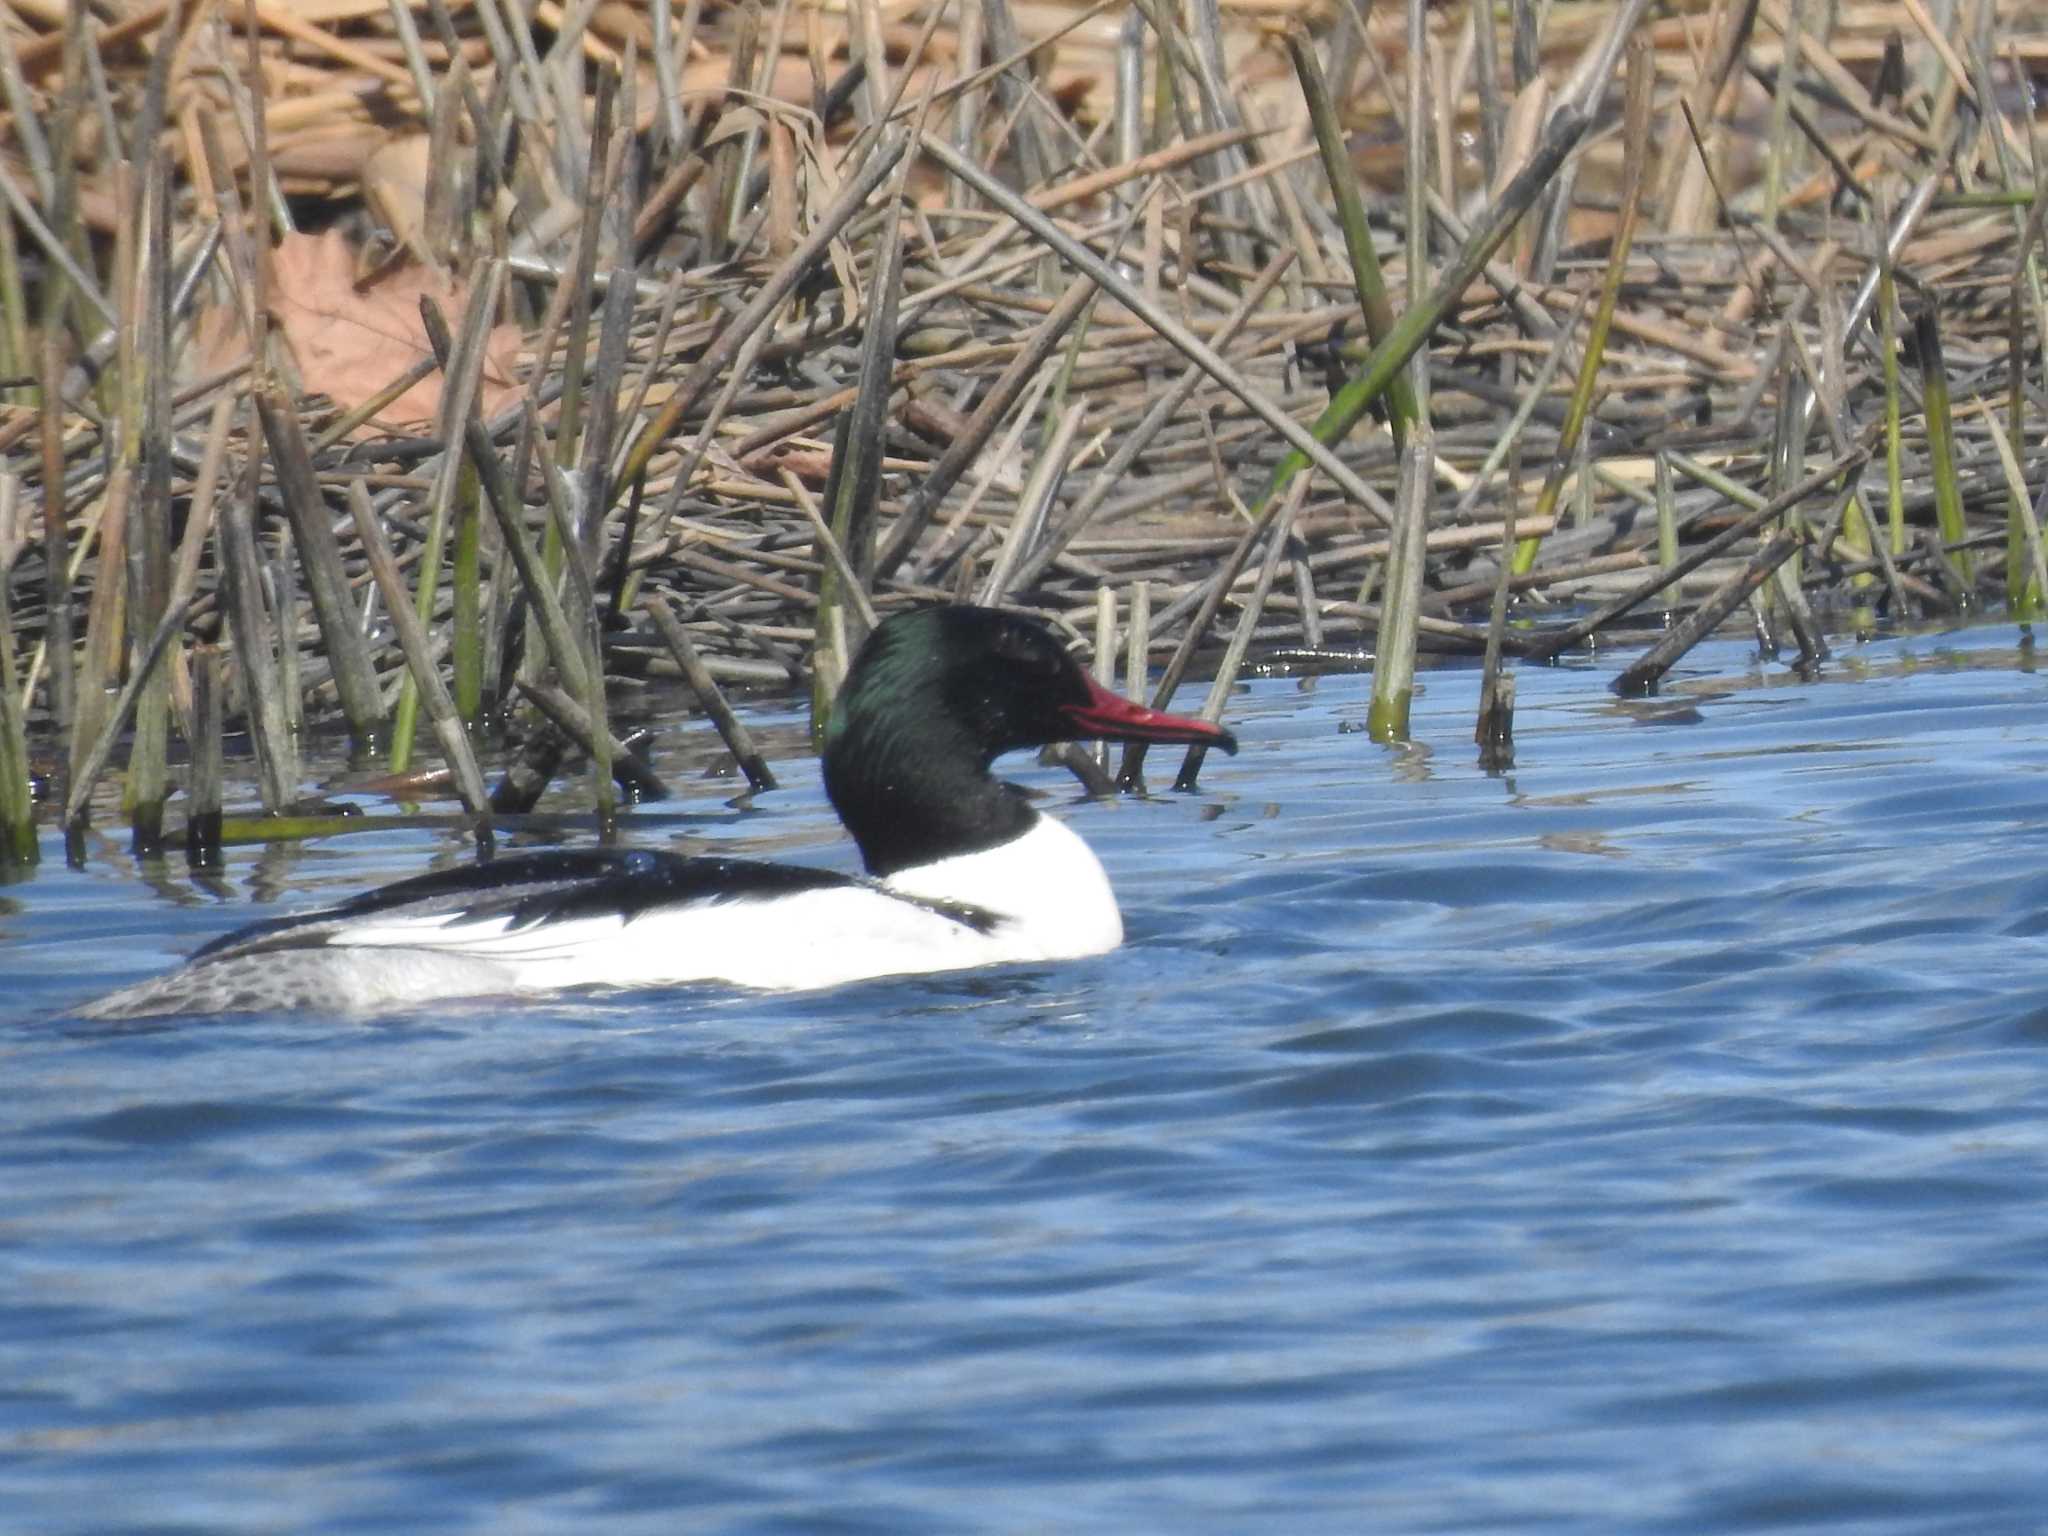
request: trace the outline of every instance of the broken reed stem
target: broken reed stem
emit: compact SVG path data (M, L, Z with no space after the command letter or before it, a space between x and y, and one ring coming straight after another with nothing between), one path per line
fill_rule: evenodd
M1117 614L1117 599L1114 590L1106 585L1096 589L1095 629L1091 658L1091 675L1096 683L1107 691L1114 689L1117 660L1115 647ZM1107 741L1098 743L1090 755L1114 793L1114 781L1108 776L1109 750Z
M2012 311L2007 318L2008 414L2009 436L1998 428L1995 412L1987 410L1984 417L1994 438L2007 481L2008 503L2006 562L2008 617L2016 619L2035 618L2048 594L2048 588L2033 580L2029 567L2031 505L2023 473L2019 472L2010 445L2012 441L2025 442L2026 413L2025 330L2020 307L2020 275L2016 271L2012 286ZM2030 256L2027 269L2039 275Z
M453 696L458 714L466 724L474 725L481 717L485 695L485 635L487 612L481 569L481 489L474 467L465 462L455 484L455 548L452 570L452 646L451 659Z
M514 681L518 692L536 707L559 732L582 748L593 764L602 764L613 782L638 801L657 801L667 798L667 787L630 744L606 733L600 738L600 728L582 704L554 685L522 678Z
M277 655L281 696L287 725L295 737L303 734L307 701L301 685L300 627L299 592L291 559L289 530L279 529L274 550L270 551L264 573L270 588L279 639Z
M1479 763L1482 769L1490 773L1501 773L1514 766L1513 720L1517 678L1513 673L1501 673L1494 678L1491 689L1484 694L1475 732Z
M693 691L755 791L768 791L778 787L775 777L744 726L723 695L687 633L667 603L658 597L650 597L643 605Z
M1763 527L1793 507L1841 478L1852 477L1870 457L1872 450L1866 446L1817 470L1740 518L1723 531L1676 562L1653 571L1642 582L1561 631L1533 639L1532 653L1548 659L1579 643Z
M171 326L174 308L167 161L152 149L139 176L137 222L140 230L134 275L124 286L124 298L138 319L133 345L123 348L122 367L136 371L124 378L123 400L133 400L132 426L142 434L135 448L138 481L130 502L129 571L131 648L144 630L162 623L171 588L169 535L171 504ZM151 858L162 850L164 805L168 795L167 755L170 713L169 669L151 669L137 693L124 794L136 855ZM131 650L131 669L140 660Z
M116 463L101 496L98 529L102 578L94 584L88 607L82 660L77 679L77 707L72 724L70 746L71 773L74 777L102 727L108 709L109 691L118 668L118 653L126 622L126 548L129 525L127 502L134 489L133 466L124 459Z
M190 741L190 763L187 790L185 838L187 863L196 870L219 867L223 808L223 731L224 703L220 648L204 644L193 649L192 664L194 729Z
M1669 453L1659 451L1654 458L1654 493L1657 519L1658 564L1668 567L1676 563L1679 557L1678 529L1675 486Z
M1124 663L1125 695L1133 702L1143 702L1148 682L1151 602L1150 581L1141 578L1132 584Z
M41 407L39 413L42 483L46 621L45 652L49 659L50 714L58 732L70 730L77 706L74 616L66 503L62 395L62 329L48 330L39 353Z
M1519 500L1516 487L1510 486L1502 501L1503 523L1490 606L1475 733L1483 767L1502 767L1511 757L1512 675L1502 673L1502 659L1514 558ZM1658 461L1668 481L1668 468L1661 454ZM1563 348L1555 350L1552 360L1561 355Z
M1687 618L1664 637L1649 653L1621 673L1611 685L1613 692L1624 697L1645 695L1653 691L1664 674L1692 648L1713 631L1769 579L1776 570L1800 548L1802 541L1789 531L1779 530L1737 571Z

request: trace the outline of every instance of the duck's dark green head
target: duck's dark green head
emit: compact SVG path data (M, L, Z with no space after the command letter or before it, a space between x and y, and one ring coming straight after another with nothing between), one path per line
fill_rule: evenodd
M824 777L833 803L878 875L949 853L990 846L1028 826L1031 812L988 777L989 766L1000 753L1062 740L1105 739L1209 745L1234 753L1236 739L1219 725L1135 706L1096 684L1043 624L981 606L940 606L895 615L874 629L856 658L833 710L824 745Z

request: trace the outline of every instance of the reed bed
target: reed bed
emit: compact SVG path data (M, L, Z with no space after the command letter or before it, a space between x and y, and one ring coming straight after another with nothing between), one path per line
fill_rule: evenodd
M1446 5L941 3L556 5L553 0L248 1L93 8L16 0L0 14L0 381L0 861L29 859L39 768L75 831L117 760L136 844L153 851L182 784L187 851L203 862L221 836L220 732L247 735L266 813L301 812L303 733L334 722L417 795L445 792L478 821L529 807L575 745L597 813L661 788L610 716L641 679L686 678L756 788L775 782L724 691L810 689L820 718L865 630L906 604L972 599L1038 612L1136 697L1210 670L1212 715L1241 667L1376 664L1369 730L1400 739L1418 649L1485 656L1482 755L1510 759L1513 665L1570 653L1629 623L1671 632L1615 686L1645 691L1689 644L1746 607L1768 642L1818 660L1828 632L2042 604L2047 327L2037 103L2048 80L2048 25L2026 0ZM1106 762L1072 752L1076 772L1106 788ZM1140 784L1143 752L1126 752L1115 783Z

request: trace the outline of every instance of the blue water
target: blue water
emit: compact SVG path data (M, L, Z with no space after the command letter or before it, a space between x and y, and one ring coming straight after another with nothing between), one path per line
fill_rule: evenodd
M768 998L685 991L359 1021L276 1015L123 1030L62 1020L63 1004L148 973L276 899L304 903L463 855L445 835L408 831L232 855L217 894L172 865L142 880L110 836L79 874L56 861L1 895L0 1530L26 1532L472 1532L2039 1531L2048 1519L2048 691L2013 629L1868 645L1801 683L1728 641L1701 650L1662 699L1617 705L1599 667L1521 672L1517 768L1492 778L1472 766L1473 672L1425 674L1412 750L1388 751L1359 736L1367 679L1256 680L1232 704L1244 754L1210 761L1200 795L1078 805L1068 778L1016 762L1102 851L1123 896L1132 941L1102 960ZM788 788L729 811L730 785L677 770L682 799L626 829L649 844L805 852L842 863L812 766L781 752Z

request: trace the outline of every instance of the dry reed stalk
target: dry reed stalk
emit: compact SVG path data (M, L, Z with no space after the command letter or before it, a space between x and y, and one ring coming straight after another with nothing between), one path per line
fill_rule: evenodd
M82 658L77 678L78 695L70 741L70 771L74 777L105 722L125 626L127 586L120 573L125 572L127 535L130 524L126 508L133 489L132 467L117 463L101 496L98 510L99 558L105 577L94 584L87 614Z
M1612 683L1613 691L1622 696L1639 696L1653 691L1659 679L1694 646L1753 595L1800 546L1798 537L1781 529L1707 600L1655 645L1649 653L1623 671Z
M887 132L879 138L804 239L740 312L728 322L656 416L642 429L613 483L612 500L623 484L640 475L655 450L720 375L733 363L741 347L781 304L895 166L909 145L906 137Z
M796 504L810 525L813 536L826 558L828 568L837 578L849 604L857 614L863 629L871 631L880 620L860 576L829 524L825 522L816 502L793 472L784 470L783 478Z
M1241 607L1238 620L1198 717L1219 723L1238 674L1246 658L1276 576L1290 540L1292 527L1309 488L1305 477L1299 477L1289 489L1266 536L1266 546L1253 589ZM1203 744L1189 746L1174 784L1175 791L1194 792L1208 749Z
M1237 575L1260 540L1291 500L1284 497L1270 500L1264 509L1246 526L1237 543L1211 577L1189 600L1194 613L1165 669L1153 697L1151 708L1164 709L1184 678L1195 653L1208 632ZM1117 787L1125 792L1143 788L1142 767L1148 750L1144 742L1126 743L1117 772ZM1153 619L1154 630L1164 628L1168 621L1164 615Z
M747 730L725 698L685 630L666 602L651 597L644 606L696 696L756 792L778 788L774 775Z
M1374 344L1382 343L1393 328L1393 312L1357 186L1357 174L1349 153L1348 140L1312 47L1299 29L1290 29L1284 39L1298 77L1322 161L1324 174L1334 200L1352 272L1353 284L1367 332ZM1398 443L1418 414L1418 405L1406 380L1398 377L1388 390L1389 425Z
M1641 582L1577 622L1532 642L1536 655L1552 657L1579 643L1743 540L1810 497L1828 488L1835 481L1853 477L1873 452L1865 446L1827 464L1730 523L1728 527L1675 562L1654 571Z
M1124 665L1125 695L1133 702L1142 702L1146 695L1150 646L1151 587L1149 581L1141 578L1132 584L1127 627Z
M187 790L185 837L187 863L195 870L220 867L224 772L222 735L224 727L225 706L220 649L215 646L199 646L193 651L194 727L190 737L191 754Z
M983 454L989 438L1096 293L1096 282L1085 276L1074 280L991 386L983 400L899 514L888 539L873 560L876 579L888 578L910 554L938 504L971 464Z
M133 400L133 424L138 432L136 493L130 499L129 574L132 647L144 629L161 626L171 594L169 531L171 516L171 387L173 362L170 329L175 312L168 204L168 168L162 155L152 153L139 179L137 221L141 233L132 280L124 286L136 320L134 347L122 356L124 394ZM154 857L162 848L164 804L169 792L166 761L170 710L169 668L159 670L132 654L131 671L140 664L145 674L135 702L124 799L131 821L133 847L138 856ZM147 106L136 142L153 145ZM161 117L161 78L156 68L151 74L157 117ZM176 599L189 607L189 588ZM176 644L175 630L165 644Z
M12 505L0 517L0 871L35 865L39 852L34 819L34 800L29 773L26 718L16 661L11 606L7 592L16 546L11 532Z
M1375 742L1408 740L1427 522L1435 441L1426 416L1416 424L1403 450L1381 620L1377 633L1367 728Z
M470 460L476 468L507 553L516 569L525 595L536 617L547 655L572 692L587 694L589 683L583 658L583 649L576 639L556 587L533 548L523 524L524 505L515 489L517 482L508 474L480 418L473 410L463 421L462 428ZM453 342L435 310L422 311L430 341L445 371Z
M608 835L616 806L613 796L614 779L603 660L600 612L593 570L569 502L570 485L564 473L543 455L540 473L549 517L548 541L565 576L560 586L562 611L569 624L568 641L577 650L578 670L564 675L588 724L583 738L591 755L591 791L600 826ZM523 402L526 413L525 434L529 441L543 442L541 425L530 398ZM544 558L543 569L553 570ZM535 675L523 680L540 682Z
M46 616L44 649L49 658L50 716L57 730L66 731L72 726L77 706L75 640L66 503L60 381L62 374L59 332L47 331L40 353L42 406L39 411L43 514L44 597Z
M1937 527L1945 547L1943 556L1966 604L1974 590L1974 558L1965 546L1968 536L1957 472L1948 378L1938 317L1932 307L1923 308L1914 319L1915 349L1920 367L1928 449L1934 482Z
M600 70L592 110L591 162L583 179L583 196L574 249L566 282L558 286L550 311L563 325L562 393L559 400L555 441L556 462L565 467L576 462L581 439L585 362L593 288L604 211L611 189L606 173L618 80L614 70ZM535 383L549 371L544 367L535 374ZM544 342L543 361L549 350Z
M1090 659L1090 673L1096 683L1106 690L1114 690L1117 664L1116 631L1118 606L1115 591L1106 585L1096 589L1095 620ZM1107 742L1099 742L1088 755L1114 792L1114 780L1109 778L1109 752Z
M902 246L895 232L902 213L904 182L899 174L884 206L883 235L878 243L854 400L835 431L835 449L825 489L825 518L840 559L821 574L814 622L812 718L814 734L823 730L839 686L874 620L869 597L879 565L876 544L885 419L892 390L902 286ZM870 34L865 46L871 83L881 66L878 16L871 5L861 8ZM873 106L882 106L878 81Z
M1067 410L1041 446L1030 476L1020 494L1005 536L988 573L980 585L975 601L983 605L1000 604L1013 587L1012 578L1024 551L1037 541L1049 508L1069 467L1074 440L1086 411L1086 404L1077 404Z
M485 339L502 295L503 264L489 261L476 276L460 331L456 334L435 423L435 437L445 444L426 501L427 531L412 602L418 623L430 626L438 607L441 569L451 518L460 520L459 541L466 540L466 573L458 569L451 587L457 614L456 630L458 715L473 720L480 703L479 612L476 596L478 485L465 453L461 424L474 408L485 357ZM392 773L403 773L409 763L420 685L412 668L407 668L394 712L388 760Z
M366 741L373 737L383 722L383 703L361 627L361 612L353 597L325 500L298 417L279 386L273 382L256 388L254 399L302 571L344 713L353 734Z
M1435 473L1458 499L1424 540L1428 610L1490 598L1506 573L1477 544L1447 542L1483 527L1495 538L1524 454L1578 474L1532 580L1514 591L1553 592L1596 571L1655 556L1671 567L1726 521L1702 493L1678 487L1709 458L1739 505L1799 474L1802 455L1859 442L1878 400L1856 386L1889 370L1892 275L1940 295L1953 366L1952 500L1963 518L1940 541L1980 566L1987 587L1999 565L1976 551L2001 543L2014 612L2029 602L2035 565L2025 517L2039 473L2014 403L2026 401L2039 376L2033 348L2014 344L2048 323L2035 249L2042 205L2024 211L2024 159L2012 122L1973 122L1964 77L1987 108L1989 61L2002 56L1981 7L1976 31L1955 34L1962 71L1943 64L1917 29L1901 52L1932 64L1933 92L1879 82L1873 96L1855 71L1876 59L1871 23L1848 18L1828 37L1766 0L1763 29L1726 7L1702 40L1665 24L1659 111L1691 98L1710 154L1719 158L1747 124L1714 117L1739 94L1710 82L1767 82L1769 159L1761 185L1691 170L1693 188L1643 215L1703 231L1689 243L1642 232L1621 259L1602 180L1622 168L1611 139L1569 158L1532 200L1515 271L1506 245L1482 261L1456 306L1456 344L1440 340L1431 361L1439 430ZM510 7L426 7L432 26L409 44L410 8L315 25L347 46L372 50L418 97L438 160L473 153L479 176L459 188L444 174L426 192L430 244L459 269L469 248L498 252L516 279L503 313L524 316L542 285L564 325L584 290L604 295L593 366L568 368L545 332L526 379L532 409L562 401L552 444L527 427L506 487L526 493L534 450L574 466L585 494L548 485L548 526L573 524L591 559L559 594L592 683L595 646L583 624L584 584L633 615L643 586L728 626L700 629L707 669L784 677L799 640L819 626L817 584L858 566L857 552L817 532L807 502L825 454L803 436L863 393L847 386L868 311L835 295L872 290L893 265L909 292L896 356L886 361L890 437L871 504L902 527L906 502L956 443L964 414L1042 323L1054 299L1028 281L1048 267L1045 242L932 155L959 195L896 221L858 202L812 264L823 297L762 307L751 329L722 324L765 274L787 282L787 217L730 224L740 260L724 272L674 212L706 162L724 156L729 213L794 190L793 171L747 147L762 140L762 120L719 122L725 88L656 102L642 114L600 13L587 4L550 10L539 46ZM1220 354L1240 290L1271 248L1299 253L1228 350L1258 399L1205 393L1170 342L1119 298L1079 298L1065 358L1022 368L1009 404L988 414L980 470L923 513L942 529L874 584L874 608L996 583L1051 615L1094 614L1100 590L1141 580L1158 596L1164 651L1198 609L1257 586L1243 570L1220 593L1211 585L1232 543L1218 517L1233 492L1250 491L1283 455L1269 406L1294 420L1312 411L1311 384L1290 370L1347 318L1343 221L1292 167L1310 127L1217 69L1202 11L1132 10L1118 35L1114 125L1084 142L1023 67L1038 39L1019 34L973 71L974 47L928 102L970 103L1007 75L1016 111L968 113L967 157L987 166L1010 153L1020 130L1044 141L1046 176L1021 201L1075 221L1055 227ZM193 109L176 47L221 40L204 26L129 54L95 53L108 34L68 18L58 39L69 49L49 131L48 174L26 157L8 171L42 221L15 223L23 261L43 259L46 357L38 362L48 408L34 422L0 423L0 466L43 488L46 601L14 585L18 635L34 649L27 688L43 714L63 717L77 686L59 676L77 641L59 634L70 577L83 582L100 620L81 659L107 678L152 612L147 583L126 577L163 567L146 543L162 493L150 462L121 467L98 434L101 415L62 409L62 388L97 389L108 406L148 371L124 367L99 311L137 295L133 173L112 198L112 157L95 148L111 122L109 80L172 131L160 140L182 150L203 221L221 212L217 261L210 222L178 234L171 315L191 281L221 284L262 354L272 325L258 245L239 213L251 204L283 228L281 191L308 195L297 156L323 92L317 74L340 54L282 41L259 22L253 52L233 38L227 128ZM1461 32L1387 39L1408 63L1391 69L1343 14L1329 55L1335 92L1353 121L1362 98L1345 90L1356 64L1371 71L1372 109L1407 146L1411 283L1426 274L1420 240L1469 251L1473 236L1452 206L1486 194L1443 152L1457 112L1479 123L1480 154L1499 164L1520 157L1504 145L1500 52L1530 138L1549 98L1585 110L1611 70L1634 7L1579 23L1526 4L1511 8L1512 39L1493 37L1495 16L1468 8ZM441 573L450 513L467 519L455 528L457 696L465 712L480 707L501 650L485 636L504 610L478 600L485 590L510 599L517 565L510 554L491 562L463 454L393 440L358 442L340 480L362 476L405 560L418 562L422 612ZM1816 651L1818 635L1802 618L1807 595L1844 584L1866 605L1884 581L1893 614L1925 599L1942 557L1887 534L1862 551L1864 525L1886 521L1846 475L1815 519L1809 561L1793 556L1774 578L1775 600ZM1252 643L1313 646L1381 620L1363 603L1333 603L1315 591L1369 557L1355 515L1304 509L1284 555L1293 578L1269 591ZM770 127L798 124L790 164L831 154L831 115L865 86L859 109L870 124L923 111L922 52L950 22L930 7L871 77L864 57L829 79L817 46L810 120L764 107ZM1623 276L1577 448L1529 352L1548 365L1578 325L1568 310ZM1079 494L1051 505L1020 498L1019 466L1052 465L1050 431L1079 405L1105 442L1114 439L1111 467L1093 467L1092 446L1075 455ZM1889 511L1901 536L1940 517L1933 491L1937 458L1896 438ZM1846 264L1821 219L1817 200L1835 193L1860 205L1879 244ZM1382 504L1395 470L1383 438L1345 448L1354 505ZM360 407L309 420L324 498L330 451L361 419ZM697 18L657 18L653 74L685 86L677 36ZM172 499L184 497L197 452L187 417L174 418L169 463ZM189 387L203 415L250 386L225 368ZM32 306L0 292L0 353L19 349ZM302 578L296 557L277 560L275 609L290 624ZM647 665L647 629L618 637L604 668ZM642 411L655 378L682 376L697 398ZM585 104L599 74L618 80L608 134ZM604 265L630 250L673 271L664 284ZM1138 63L1147 33L1158 43L1150 136ZM640 200L625 127L653 123ZM1419 624L1418 644L1471 644L1484 630ZM1989 431L1971 420L1997 400L2020 484ZM112 278L89 231L130 227ZM730 76L778 91L769 16L759 69ZM192 623L202 633L223 593L202 573ZM640 533L635 507L649 490L666 501L661 528ZM591 496L598 444L640 433L608 458L610 483ZM614 490L633 490L625 529L599 522ZM857 54L881 35L873 6L856 9ZM1794 97L1816 84L1841 94L1825 116ZM1578 38L1598 35L1566 79L1557 67ZM295 669L305 636L294 631L275 660ZM427 53L472 58L437 79ZM59 52L46 39L23 45L53 71ZM847 176L858 175L873 131L849 151ZM83 341L75 368L61 368L68 331ZM364 567L351 534L341 550L353 579ZM1135 217L1138 239L1124 251L1118 226ZM307 669L321 708L331 703L319 671ZM488 435L502 441L518 419L500 417ZM1112 524L1120 547L1085 536ZM1140 423L1153 434L1141 453L1130 446ZM548 651L542 634L527 649L537 663Z
M465 809L474 814L487 814L489 797L457 709L434 664L426 631L414 607L362 480L351 481L348 504L373 577L384 599L411 678L425 704Z
M1609 249L1607 267L1593 312L1579 370L1558 435L1552 465L1533 508L1533 517L1540 519L1553 515L1599 387L1608 336L1621 293L1632 243L1643 204L1655 67L1647 44L1639 38L1630 43L1623 124L1625 179L1619 223ZM1541 545L1538 540L1525 538L1514 556L1518 574L1532 569Z
M612 735L593 719L581 703L553 684L521 678L514 683L522 697L530 701L561 735L581 747L594 765L603 764L610 784L618 785L635 801L657 801L667 798L668 788L642 758L633 744ZM610 816L610 796L606 795L600 808L601 823Z
M252 454L248 464L246 497L230 496L221 505L218 516L222 585L229 620L231 644L244 694L262 801L270 815L283 815L297 799L299 771L295 738L290 730L278 674L277 652L294 648L297 640L281 627L275 637L264 607L252 512L259 487L260 463ZM245 411L245 439L253 426L251 409Z
M984 196L1149 324L1157 333L1239 399L1256 415L1291 444L1306 464L1311 463L1357 499L1361 506L1377 511L1382 499L1326 446L1195 335L1175 321L1111 267L991 177L928 133L921 137L927 152L971 184Z

